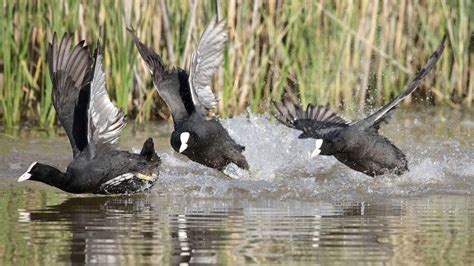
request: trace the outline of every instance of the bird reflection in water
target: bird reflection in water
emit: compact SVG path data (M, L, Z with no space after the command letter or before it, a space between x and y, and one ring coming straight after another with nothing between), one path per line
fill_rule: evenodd
M307 203L288 203L277 201L273 204L266 205L248 200L237 201L176 198L170 199L153 196L136 196L130 197L93 197L71 198L60 204L36 210L19 210L19 221L30 224L31 232L46 229L67 232L70 238L52 240L60 242L65 247L55 259L77 263L162 263L170 264L265 263L315 261L322 261L335 252L356 258L370 252L371 256L390 258L393 254L393 247L388 240L390 223L382 217L403 215L402 209L393 206L368 204L364 202L351 204Z

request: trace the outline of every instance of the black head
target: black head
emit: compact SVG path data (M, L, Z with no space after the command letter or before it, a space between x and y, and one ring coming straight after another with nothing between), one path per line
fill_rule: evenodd
M66 187L70 180L68 176L57 169L51 166L35 162L28 167L28 170L23 174L22 174L18 180L18 182L22 182L28 180L38 181L49 185L54 186L63 190L66 190Z
M315 145L311 153L310 152L310 157L313 158L317 157L319 155L334 155L335 152L336 154L337 148L334 142L330 140L326 139L316 138L314 144L315 142Z
M188 130L186 131L175 131L172 133L171 140L171 144L174 149L178 152L182 154L188 155L193 151L198 150L198 149L200 145L200 140L198 136L195 132Z

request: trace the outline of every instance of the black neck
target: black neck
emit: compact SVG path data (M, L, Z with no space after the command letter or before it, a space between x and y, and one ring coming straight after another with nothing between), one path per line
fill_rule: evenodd
M71 176L51 166L43 164L37 163L35 166L34 172L31 173L32 175L30 179L44 183L58 188L62 190L67 191L71 180Z

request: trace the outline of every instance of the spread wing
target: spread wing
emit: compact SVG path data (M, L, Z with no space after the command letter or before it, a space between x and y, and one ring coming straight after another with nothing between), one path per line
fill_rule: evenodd
M160 56L152 49L148 47L138 39L133 29L127 29L132 35L134 43L138 50L140 55L145 62L152 76L153 82L156 89L171 111L175 125L181 121L188 118L191 113L194 112L194 105L191 98L187 75L184 70L178 69L168 69L163 62Z
M355 125L366 129L371 127L377 129L380 127L381 122L388 122L388 121L393 113L393 110L397 107L399 103L412 93L419 85L421 82L433 68L439 59L443 52L445 46L445 42L447 37L445 36L439 45L436 50L431 56L428 61L418 73L411 81L406 87L403 93L374 113L370 115L366 118L356 123Z
M69 139L73 152L74 158L87 144L87 136L86 132L87 124L87 112L86 107L79 102L80 97L84 92L83 88L86 75L90 69L92 61L88 48L83 40L72 48L72 35L65 33L58 44L57 36L55 32L51 43L48 44L48 48L47 57L50 75L53 84L52 97L52 101L60 122L64 129Z
M95 146L100 145L106 145L115 146L118 142L121 131L126 126L125 116L123 112L112 103L107 92L106 85L105 74L103 70L102 60L102 56L98 46L96 50L94 69L90 87L90 96L88 112L89 121L88 134L89 143Z
M314 106L309 104L305 110L298 104L287 99L285 99L281 102L273 102L276 110L273 114L279 121L289 127L303 131L303 133L298 137L303 138L320 138L327 139L339 130L350 125L350 121L338 115L327 107L321 106Z
M216 24L214 17L206 28L201 37L197 48L193 55L190 70L189 82L192 94L192 98L196 109L203 113L207 113L205 109L210 109L215 107L217 103L216 99L212 91L211 86L212 77L222 63L223 61L223 54L227 38L227 34L225 30L225 26L223 21Z

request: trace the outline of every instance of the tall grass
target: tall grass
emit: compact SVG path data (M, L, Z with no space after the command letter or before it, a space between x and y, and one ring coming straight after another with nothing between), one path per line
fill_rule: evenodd
M279 97L289 77L297 80L303 103L313 102L341 109L359 109L382 104L397 95L438 44L445 32L449 36L449 45L434 72L414 95L416 99L433 104L447 104L454 108L471 107L473 102L474 55L473 40L474 21L469 13L474 8L471 0L445 1L417 1L409 0L387 1L297 1L257 0L253 1L221 0L138 1L124 0L120 1L40 0L33 1L21 0L15 1L1 0L2 13L0 37L1 41L0 82L0 122L6 127L12 127L23 121L43 127L50 127L56 119L51 103L51 85L45 58L47 45L54 31L61 33L66 31L75 32L77 40L84 38L95 46L94 40L101 38L104 47L108 89L117 105L127 110L130 117L142 122L168 116L167 108L152 88L149 76L126 31L126 27L133 26L142 40L161 54L165 61L177 66L186 67L202 31L209 20L218 13L219 17L226 20L229 33L229 43L225 52L224 63L215 79L213 88L219 98L218 111L223 116L236 115L248 107L255 112L267 111L269 99Z

